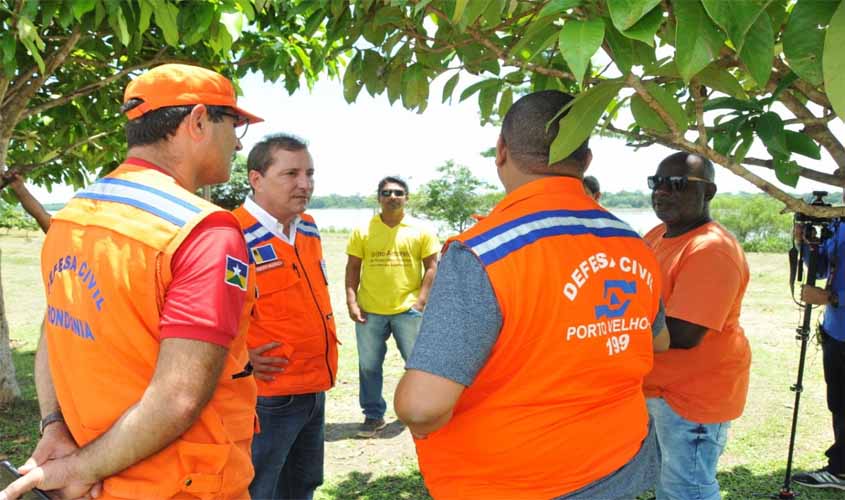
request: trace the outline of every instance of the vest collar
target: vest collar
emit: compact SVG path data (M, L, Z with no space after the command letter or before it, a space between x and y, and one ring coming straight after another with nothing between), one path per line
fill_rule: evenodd
M581 179L571 177L557 176L549 176L526 183L505 196L496 206L492 211L491 215L498 213L519 202L532 197L543 194L568 195L573 195L587 198Z

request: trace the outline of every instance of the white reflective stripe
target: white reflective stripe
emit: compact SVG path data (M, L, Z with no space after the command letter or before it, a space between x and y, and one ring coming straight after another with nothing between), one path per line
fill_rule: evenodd
M316 236L320 236L320 234L318 230L314 226L310 226L302 224L298 225L298 230L301 231L305 233L312 234Z
M200 209L192 210L182 205L148 190L141 185L135 187L123 184L119 184L100 182L96 182L84 190L81 194L88 193L106 196L123 197L143 203L173 217L184 221L188 221L199 212Z
M626 223L612 219L600 218L556 217L551 217L543 219L527 222L506 231L482 243L472 247L478 255L482 255L499 247L521 236L537 230L561 226L564 227L584 227L596 229L616 229L633 231Z
M268 229L262 225L262 226L256 229L245 234L245 239L248 244L252 243L253 241L263 237L270 233Z

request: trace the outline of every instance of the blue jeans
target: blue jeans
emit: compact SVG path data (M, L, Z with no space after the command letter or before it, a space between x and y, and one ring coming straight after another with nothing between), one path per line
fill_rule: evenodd
M391 315L367 313L367 321L363 323L355 323L359 368L359 402L366 418L379 419L383 418L386 411L386 403L382 395L383 383L383 364L387 348L387 340L392 333L403 360L407 361L412 351L422 321L422 313L411 308L407 312Z
M577 490L553 500L628 500L653 487L660 468L660 456L653 419L650 419L648 433L641 445L640 449L631 460L614 472Z
M717 500L721 498L719 484L716 478L718 460L726 445L730 423L702 424L689 421L679 415L661 398L647 398L647 404L649 412L655 422L661 455L661 469L656 490L657 500Z
M293 500L312 499L314 492L323 482L325 407L325 392L287 396L259 397L256 408L262 432L255 435L252 444L252 458L255 469L255 476L249 488L250 494L254 500L273 499Z

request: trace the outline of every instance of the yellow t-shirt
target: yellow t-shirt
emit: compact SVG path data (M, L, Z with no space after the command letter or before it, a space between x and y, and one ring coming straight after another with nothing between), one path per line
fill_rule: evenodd
M353 231L348 242L346 254L362 259L361 277L357 297L358 303L365 312L386 315L397 314L407 311L417 300L422 283L423 269L423 259L439 252L441 246L438 238L434 233L418 224L409 223L407 215L397 226L392 228L383 223L378 213L371 220L366 229L360 228Z

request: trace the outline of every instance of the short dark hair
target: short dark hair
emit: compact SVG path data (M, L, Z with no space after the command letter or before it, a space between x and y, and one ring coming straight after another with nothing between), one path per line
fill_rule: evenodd
M573 160L581 164L585 163L589 150L588 139L565 159L549 166L549 155L550 147L558 134L560 121L568 112L560 113L561 109L572 101L575 97L557 90L546 90L525 95L514 103L508 111L503 121L501 135L510 155L515 159L519 167L539 173L553 173L556 167Z
M377 193L381 191L387 183L395 183L400 185L405 189L406 195L409 194L409 190L408 185L406 181L400 177L396 176L387 176L380 180L378 184Z
M600 193L600 184L597 178L593 176L585 176L583 179L583 183L585 187L589 190L591 194Z
M132 147L153 144L171 137L176 131L183 121L192 111L195 105L187 105L185 106L175 106L163 107L146 113L137 118L127 121L124 128L128 147ZM213 123L222 121L226 113L235 113L231 108L224 106L205 105L210 119ZM121 112L125 113L143 103L142 99L132 98L121 106Z
M259 142L254 145L249 154L247 160L247 171L258 171L261 175L265 174L268 168L273 162L273 152L277 149L293 152L307 150L308 146L307 142L303 139L291 134L283 133L278 133L265 136Z

